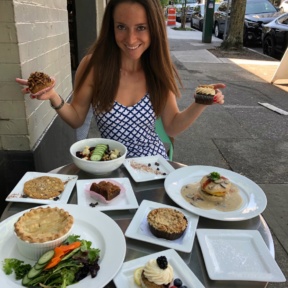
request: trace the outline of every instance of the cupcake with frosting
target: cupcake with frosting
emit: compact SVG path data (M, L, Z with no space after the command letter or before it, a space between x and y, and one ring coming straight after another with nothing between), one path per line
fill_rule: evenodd
M144 288L168 288L173 280L174 274L172 266L169 264L167 259L165 256L161 256L156 259L152 259L147 262L144 267L141 276L141 287Z
M199 104L209 105L213 104L215 93L216 95L216 90L215 90L213 85L199 85L196 89L194 99L195 97L195 102Z

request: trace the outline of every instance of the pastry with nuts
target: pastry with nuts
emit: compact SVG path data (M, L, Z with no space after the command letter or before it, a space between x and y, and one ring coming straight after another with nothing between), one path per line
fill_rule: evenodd
M28 79L28 86L31 93L34 94L38 93L38 92L51 87L54 86L55 82L55 80L46 74L42 72L37 72L37 71L35 72L30 74L29 78Z

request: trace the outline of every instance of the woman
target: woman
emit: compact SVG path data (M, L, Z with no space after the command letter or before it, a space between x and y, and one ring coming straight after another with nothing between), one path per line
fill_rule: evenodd
M132 157L154 155L161 155L167 159L165 148L155 131L154 125L156 117L161 117L166 132L169 136L174 137L189 127L205 109L206 105L193 103L183 111L179 111L176 100L180 95L176 80L181 83L180 79L170 57L165 21L162 8L159 0L110 0L105 10L101 31L99 36L90 50L80 63L75 76L75 88L71 104L65 103L53 88L39 93L30 95L32 99L50 100L51 104L57 111L61 118L74 128L80 127L84 123L91 102L94 108L94 112L99 129L103 138L109 138L122 142L128 149L127 157ZM224 97L218 89L214 99L215 103L224 104ZM225 84L214 84L215 89L224 88ZM20 84L27 84L27 80L15 79ZM26 87L23 92L29 92Z

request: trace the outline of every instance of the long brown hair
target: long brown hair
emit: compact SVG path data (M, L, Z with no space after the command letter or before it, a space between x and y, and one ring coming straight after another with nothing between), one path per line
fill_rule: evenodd
M106 7L101 28L100 35L89 50L87 54L92 56L84 72L80 78L74 90L78 91L81 87L90 70L93 69L94 87L92 104L96 107L98 112L108 111L112 108L119 84L121 63L120 49L116 43L114 33L114 22L113 15L116 6L125 2L137 3L143 6L146 12L151 42L150 47L141 55L141 62L145 75L147 83L149 95L156 115L159 116L165 107L169 91L171 91L178 97L180 97L180 92L177 84L177 80L181 84L180 78L170 56L166 27L163 11L159 0L110 0Z

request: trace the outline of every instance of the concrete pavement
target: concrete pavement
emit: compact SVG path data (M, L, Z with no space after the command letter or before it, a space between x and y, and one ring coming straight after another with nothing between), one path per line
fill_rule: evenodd
M269 103L288 112L288 100L287 85L274 85L269 84L280 62L275 61L252 61L244 59L237 59L217 58L207 50L219 45L222 40L212 37L212 42L208 44L202 42L202 34L198 31L177 31L167 26L171 54L183 82L182 96L178 101L179 109L184 109L191 103L195 87L200 84L223 82L228 86L223 90L225 97L225 104L208 107L196 122L188 129L176 138L175 143L174 161L183 163L187 165L203 165L214 166L228 169L246 176L258 184L266 194L268 203L263 215L271 230L275 246L275 259L286 277L288 276L288 166L288 116L281 115L258 104L258 102ZM270 283L267 288L281 288L288 287L288 283ZM92 122L88 137L98 137L94 121Z
M189 165L206 165L226 168L246 176L258 184L266 194L268 203L263 215L272 233L275 246L275 258L287 279L288 273L288 145L288 116L281 115L258 104L258 102L269 103L288 112L288 85L270 84L271 80L279 65L280 61L259 61L243 59L237 59L217 58L207 50L220 45L223 40L212 37L211 43L202 43L202 33L198 31L180 31L167 27L171 54L183 81L182 98L177 102L181 110L187 107L191 101L195 87L200 84L223 82L228 86L223 91L225 98L225 105L209 107L191 127L176 138L174 160ZM267 287L272 288L288 287L288 283L270 283Z

